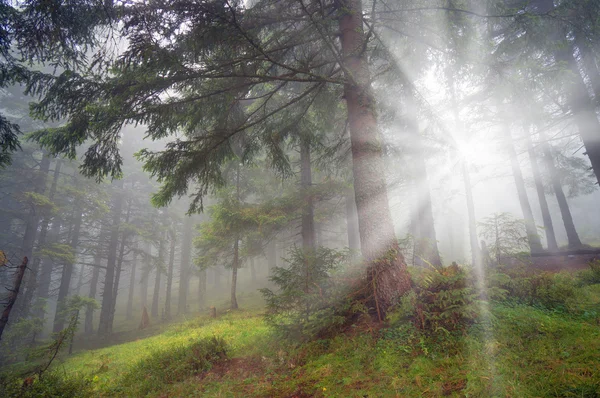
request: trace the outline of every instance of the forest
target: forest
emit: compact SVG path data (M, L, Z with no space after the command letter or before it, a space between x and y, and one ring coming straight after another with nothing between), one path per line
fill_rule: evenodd
M0 397L600 397L600 0L0 0Z

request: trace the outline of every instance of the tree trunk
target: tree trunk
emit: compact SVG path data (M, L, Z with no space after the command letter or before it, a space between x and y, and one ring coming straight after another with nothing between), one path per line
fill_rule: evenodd
M301 174L301 186L304 198L304 206L301 221L301 231L303 247L304 250L314 250L315 246L314 206L312 194L310 192L312 185L311 160L310 155L310 142L305 138L301 144L300 152Z
M65 262L63 267L57 301L57 310L55 314L53 332L56 333L64 329L65 317L64 311L67 297L69 293L74 264ZM81 198L76 198L74 206L74 219L73 223L74 227L71 238L70 246L74 256L77 258L77 249L79 242L79 237L82 221Z
M540 134L540 137L543 142L542 144L542 148L544 156L544 162L548 173L556 196L563 221L567 235L568 243L569 248L577 248L581 246L581 242L575 227L567 200L563 190L562 185L556 170L550 146L546 141L545 135Z
M0 318L0 340L6 325L7 325L10 314L18 295L27 266L28 258L24 256L22 263L18 268L12 290L10 290L10 294L8 298L7 303Z
M237 296L236 298L237 280L237 276L239 265L239 235L236 231L235 235L234 250L234 255L232 267L231 292L231 309L238 309ZM240 167L238 162L236 170L236 198L238 206L240 205Z
M547 201L544 187L535 151L532 142L529 128L526 128L525 131L528 154L530 161L533 176L542 215L548 248L551 251L558 251L558 246L552 220Z
M276 240L273 238L267 245L267 256L268 274L269 276L273 275L273 270L277 265L277 253Z
M250 268L251 280L253 284L256 283L256 277L255 262L254 258L251 258L250 261Z
M152 304L151 309L151 316L156 319L159 313L159 299L161 279L162 269L164 261L164 236L162 236L159 244L158 263L156 267L156 273L154 289Z
M140 293L141 309L148 306L148 299L149 277L151 270L146 261L142 269L142 273L140 281L141 286ZM146 242L144 251L147 256L146 258L151 258L151 246L149 242Z
M354 195L354 191L352 187L346 192L345 199L346 220L347 224L348 244L349 249L355 253L360 254L360 238L358 229L358 225L356 205Z
M376 312L379 320L383 319L392 303L411 288L411 280L396 238L388 201L383 158L375 111L375 103L370 86L370 75L364 49L365 41L362 17L363 13L361 0L341 0L339 27L343 59L342 66L345 75L344 96L346 100L352 152L354 185L362 253L367 263L367 285L370 291L368 300Z
M533 214L527 194L524 180L509 127L505 126L505 142L509 155L514 179L517 190L519 202L524 218L527 237L531 253L537 253L543 251Z
M103 336L107 336L110 332L110 328L111 313L113 306L112 302L115 271L117 259L117 251L119 236L120 222L123 204L123 181L119 180L115 185L113 214L108 251L107 265L100 313L100 320L99 324L98 335Z
M187 298L189 282L189 273L193 234L193 221L192 217L187 217L184 224L183 238L181 251L180 274L180 279L178 299L178 313L181 314L186 312L187 308Z
M138 256L137 252L138 244L137 241L134 245L134 248L132 261L132 265L129 283L128 299L126 309L126 319L129 320L133 319L133 301L135 289L135 282L137 266L137 260Z
M468 220L469 228L469 238L471 250L472 264L476 269L481 269L481 254L478 242L476 224L473 195L472 192L472 187L469 173L464 160L462 160L461 165L465 189L465 193L467 205Z
M103 234L101 230L100 236L101 238L97 245L93 260L94 266L92 272L92 277L90 281L90 289L88 297L96 300L97 290L97 286L99 278L100 272L102 249L102 238ZM87 307L86 310L84 325L85 334L89 336L93 333L93 317L94 309L91 307Z
M171 319L171 296L173 273L174 264L176 241L176 232L173 228L171 235L170 249L168 270L167 277L166 295L165 306L165 317L167 320Z
M30 204L30 210L25 221L25 230L23 238L22 249L23 256L33 260L32 265L35 260L33 256L33 251L40 219L42 212L34 204ZM29 313L30 309L31 300L26 300L23 298L28 297L32 298L35 290L37 275L31 272L25 276L25 290L18 302L13 316L19 318ZM50 158L44 151L34 183L33 192L37 194L43 194L46 188L46 178L49 171L50 163Z
M206 305L206 270L202 268L199 272L199 309L202 313Z
M416 254L434 266L440 267L442 263L438 247L433 214L433 210L424 151L422 138L419 134L416 124L413 121L409 127L415 137L413 143L414 147L413 167L417 194L416 201L415 224Z
M23 304L24 312L23 316L27 317L37 289L39 291L41 257L38 256L33 259L33 262L23 297ZM49 211L45 210L42 212L44 216L37 244L37 250L39 251L45 247L51 215ZM49 201L53 202L57 187L62 162L59 159L56 163L53 175L53 179L48 196ZM41 316L43 311L37 314Z

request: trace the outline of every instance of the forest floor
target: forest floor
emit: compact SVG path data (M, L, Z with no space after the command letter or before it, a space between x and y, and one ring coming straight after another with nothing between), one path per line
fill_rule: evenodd
M576 316L526 306L492 304L485 320L472 326L463 336L427 337L405 322L372 329L358 327L353 332L295 347L277 338L263 321L258 297L251 295L239 301L246 309L226 312L213 319L203 316L165 326L155 325L143 338L104 348L80 351L55 366L68 374L84 375L91 380L94 396L111 397L415 397L463 396L472 397L600 397L600 327L598 314L594 312ZM185 365L185 360L176 360L176 352L195 352L194 341L215 336L223 338L228 346L227 358L214 361L210 370L196 370ZM584 288L600 304L600 284Z

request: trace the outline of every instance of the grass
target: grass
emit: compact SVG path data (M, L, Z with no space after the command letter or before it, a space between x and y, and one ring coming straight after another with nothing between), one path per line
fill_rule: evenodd
M153 397L403 397L600 397L600 330L598 314L594 312L600 299L600 285L585 287L586 297L593 297L595 302L585 314L574 316L523 305L491 305L489 321L475 325L464 335L439 334L436 338L424 336L409 324L397 322L382 329L370 330L358 327L356 331L325 340L319 340L297 347L278 340L264 323L259 308L228 312L215 319L201 317L172 325L150 337L109 347L77 353L56 366L69 374L83 376L92 382L93 396L104 397L148 396ZM223 339L228 360L212 353L219 349L209 345L213 336ZM197 357L206 358L198 365Z

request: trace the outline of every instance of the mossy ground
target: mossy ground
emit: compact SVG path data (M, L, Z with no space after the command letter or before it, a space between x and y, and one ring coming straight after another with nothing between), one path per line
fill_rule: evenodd
M363 325L331 339L319 340L297 347L282 341L264 324L260 308L225 312L216 319L202 316L154 329L155 335L109 347L77 352L54 366L67 374L83 376L91 381L94 397L128 397L139 396L162 397L434 397L442 396L469 397L600 397L600 327L597 314L591 313L577 317L523 305L513 306L494 304L489 309L487 320L475 325L464 335L448 335L439 332L435 337L425 337L408 324L400 322L373 328ZM214 361L211 369L192 372L177 366L168 366L150 371L140 363L174 357L174 352L183 352L201 339L214 336L222 337L228 345L228 359ZM584 288L600 301L600 284Z

